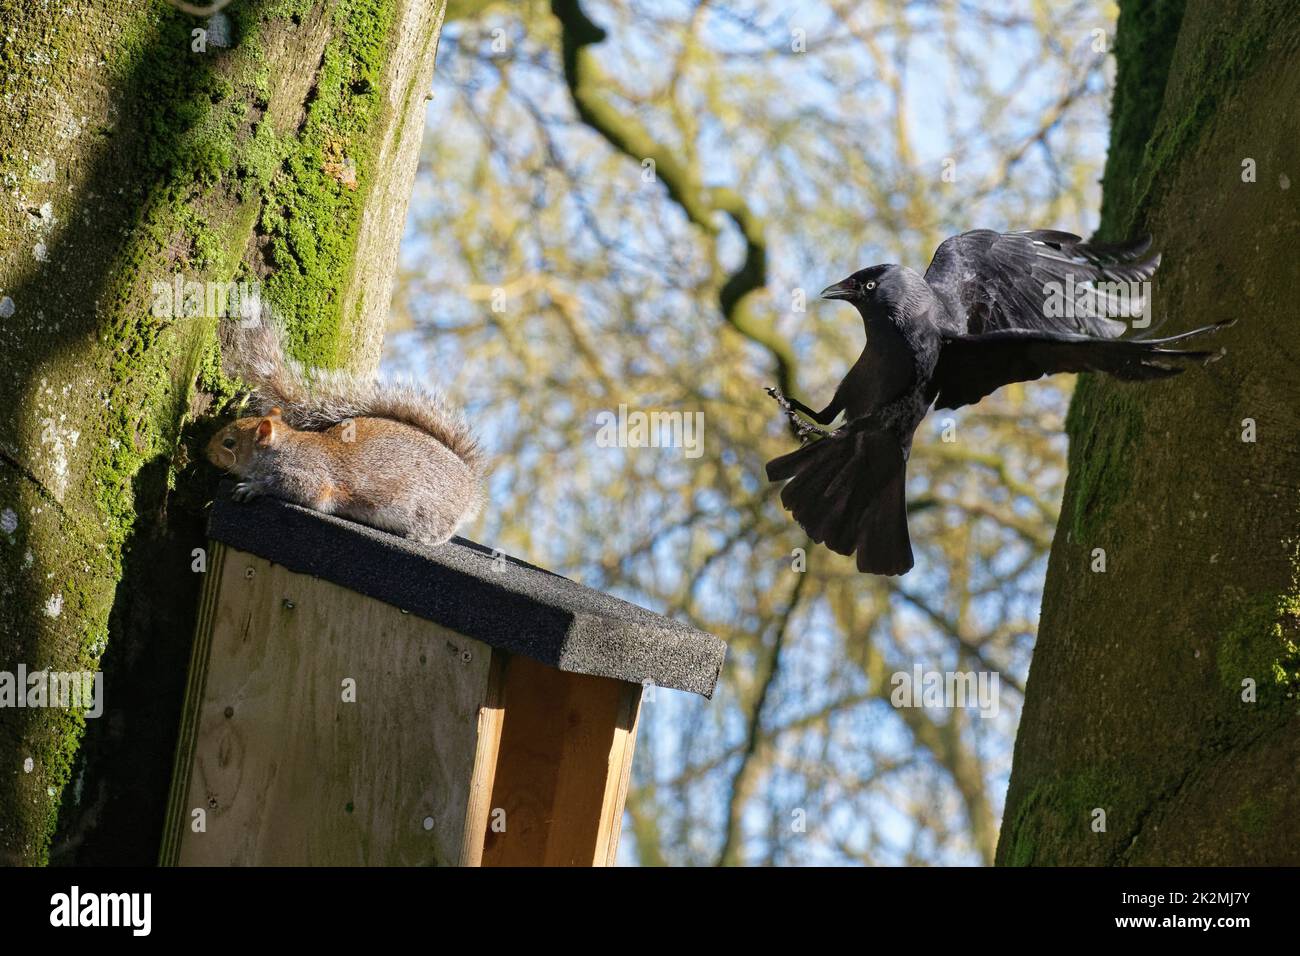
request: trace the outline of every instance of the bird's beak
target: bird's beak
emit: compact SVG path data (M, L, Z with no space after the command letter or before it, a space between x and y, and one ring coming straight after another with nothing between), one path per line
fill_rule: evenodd
M853 298L855 293L850 280L846 280L832 285L823 290L820 294L820 298L825 299L838 300L847 300Z

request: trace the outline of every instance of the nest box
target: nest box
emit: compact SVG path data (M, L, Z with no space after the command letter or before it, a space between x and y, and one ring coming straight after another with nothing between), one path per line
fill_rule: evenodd
M712 695L725 649L716 637L461 539L434 548L272 499L234 504L222 492L209 519L211 545L183 712L161 858L164 865L604 865L614 863L644 685Z

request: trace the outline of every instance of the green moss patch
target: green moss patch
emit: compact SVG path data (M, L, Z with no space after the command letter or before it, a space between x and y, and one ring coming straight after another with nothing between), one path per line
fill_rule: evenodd
M1075 542L1091 542L1112 511L1128 493L1132 487L1133 454L1143 429L1142 410L1135 393L1092 376L1081 376L1067 416L1066 430L1070 438L1069 466L1073 489L1065 507Z
M1300 690L1300 597L1294 594L1257 596L1245 599L1241 604L1236 618L1219 640L1216 647L1216 662L1221 680L1228 689L1240 694L1243 678L1255 679L1258 705L1275 706L1296 698Z
M1094 767L1037 781L1020 803L1013 817L1004 822L1002 839L1007 845L999 854L1002 864L1016 866L1043 865L1065 859L1096 864L1111 863L1129 842L1145 803L1142 775L1130 768L1100 763ZM1093 832L1093 813L1097 807L1106 812L1106 832Z

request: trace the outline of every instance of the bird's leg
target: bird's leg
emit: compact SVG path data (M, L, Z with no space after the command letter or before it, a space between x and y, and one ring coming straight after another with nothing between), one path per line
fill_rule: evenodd
M814 418L817 414L796 400L787 398L777 387L766 387L766 391L778 404L786 414L792 429L801 442L805 442L814 434L824 438L831 433L823 428L818 427L799 417L799 412Z
M787 398L777 387L766 387L765 390L790 417L797 412L813 418L817 417L816 413L802 403L792 398Z
M789 420L795 435L799 438L800 442L806 444L814 434L819 438L829 437L832 432L797 418L792 415Z

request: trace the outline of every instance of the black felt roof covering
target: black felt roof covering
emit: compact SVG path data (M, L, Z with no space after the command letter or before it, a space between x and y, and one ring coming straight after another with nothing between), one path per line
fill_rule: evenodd
M505 651L526 655L561 670L679 689L712 697L726 647L714 636L513 558L494 563L490 549L458 537L440 547L425 546L375 529L270 498L241 503L230 501L227 481L213 506L209 523L210 537L298 572L313 575L394 606Z

